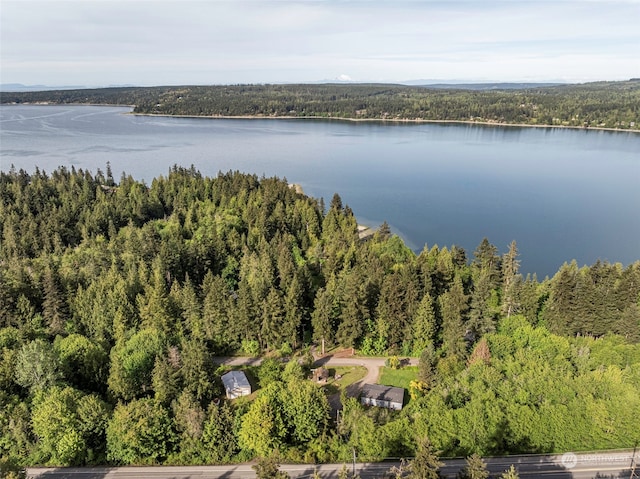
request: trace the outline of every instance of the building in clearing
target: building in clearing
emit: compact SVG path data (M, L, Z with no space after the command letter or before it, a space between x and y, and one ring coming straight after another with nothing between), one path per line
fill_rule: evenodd
M380 384L365 384L361 394L361 402L363 405L372 406L383 407L396 410L402 409L404 400L404 393L406 391L402 388L379 385Z
M221 376L221 378L225 388L227 398L232 399L244 396L250 395L252 391L251 386L244 371L231 371Z
M321 383L326 383L329 377L329 370L323 367L319 367L321 368L311 369L312 376L314 381Z

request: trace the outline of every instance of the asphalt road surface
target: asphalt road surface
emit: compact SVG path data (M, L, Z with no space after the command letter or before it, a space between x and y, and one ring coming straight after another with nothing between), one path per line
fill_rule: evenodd
M506 456L486 459L489 471L495 475L500 474L514 464L521 478L568 479L613 478L631 478L633 463L633 450L612 452L606 451L583 454ZM48 479L131 479L137 478L166 479L255 479L255 473L250 464L223 466L181 466L94 468L31 468L27 470L29 478ZM322 478L335 479L344 464L325 464L320 466L306 465L282 465L280 469L287 472L293 479L309 478L316 470ZM387 462L383 463L355 463L356 472L364 479L384 478L389 477L389 470L394 466L398 466L399 462ZM446 478L454 478L466 462L462 459L445 460L441 472ZM640 453L636 453L636 461L640 461ZM354 464L347 464L350 473Z

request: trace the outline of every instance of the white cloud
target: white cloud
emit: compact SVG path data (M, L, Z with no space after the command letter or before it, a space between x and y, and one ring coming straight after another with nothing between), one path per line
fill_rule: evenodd
M129 1L59 1L3 0L0 29L2 82L85 84L126 83L151 84L170 83L213 83L307 81L335 77L335 72L345 72L361 81L384 79L392 82L414 78L467 79L555 79L561 77L571 80L621 79L640 75L640 29L636 28L640 12L640 1L577 1L559 0L537 1L364 1L194 0L172 1L145 0Z

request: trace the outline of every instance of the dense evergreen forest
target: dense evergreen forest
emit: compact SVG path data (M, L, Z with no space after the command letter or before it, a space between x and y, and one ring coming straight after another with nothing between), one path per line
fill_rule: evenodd
M454 88L431 88L383 84L331 84L140 87L9 93L3 92L1 98L2 103L50 102L135 105L135 112L143 114L212 116L239 116L400 120L469 121L496 123L585 127L602 127L640 131L640 80L634 79L626 82L602 82L517 89L478 90Z
M361 460L414 456L425 437L442 454L455 455L588 450L631 447L640 439L640 261L627 266L602 262L580 268L575 262L565 263L552 279L521 276L515 241L502 252L485 239L470 256L459 247L426 247L416 255L383 224L369 241L359 240L354 212L336 194L328 205L297 192L283 180L228 171L210 179L194 169L176 167L147 185L125 174L115 180L108 165L104 173L62 168L52 172L0 171L0 454L5 464L207 464L243 461L278 450L285 461L349 461L355 447ZM324 390L305 378L310 346L324 340L327 346L355 347L361 355L420 356L419 376L411 389L411 401L401 412L363 408L354 398L343 398L342 421L335 426ZM261 389L253 397L226 402L215 357L232 353L295 357L287 363L268 360L254 372Z

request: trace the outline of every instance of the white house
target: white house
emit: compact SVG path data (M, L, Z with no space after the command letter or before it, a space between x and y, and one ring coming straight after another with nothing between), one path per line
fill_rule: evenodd
M244 396L250 395L252 391L251 386L244 371L231 371L221 376L221 378L225 388L227 398L232 399Z
M403 409L404 395L405 390L402 388L379 385L380 384L365 384L361 394L361 403L364 405L382 407L397 410Z

